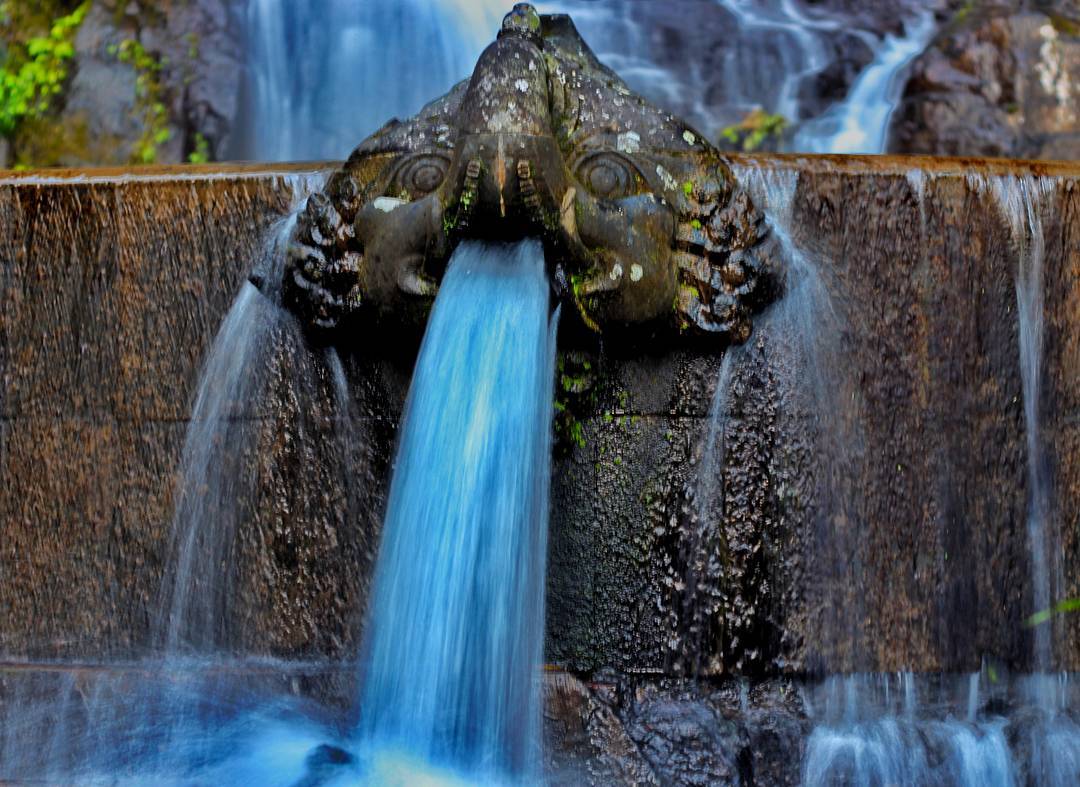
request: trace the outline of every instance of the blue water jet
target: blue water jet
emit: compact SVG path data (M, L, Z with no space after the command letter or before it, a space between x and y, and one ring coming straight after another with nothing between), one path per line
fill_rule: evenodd
M407 403L375 576L364 651L359 733L363 751L451 767L476 779L522 781L535 777L539 761L540 688L556 321L549 313L549 292L541 243L533 240L510 246L463 242L451 259L423 341Z

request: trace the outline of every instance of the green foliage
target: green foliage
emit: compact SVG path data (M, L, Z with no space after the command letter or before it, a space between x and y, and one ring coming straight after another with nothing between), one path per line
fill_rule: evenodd
M160 80L160 73L165 63L162 59L148 52L140 42L134 39L126 39L118 45L110 45L109 52L121 62L129 63L136 72L136 110L142 117L143 133L135 143L134 158L137 163L152 164L157 160L158 148L170 139L172 133L168 127L168 114L164 99L164 90Z
M579 448L584 448L586 443L582 424L573 411L575 395L581 393L588 384L587 373L592 365L586 360L584 369L575 370L571 361L565 354L560 353L557 359L556 395L554 406L556 414L555 421L556 440L565 445L575 445Z
M1051 10L1048 14L1053 28L1060 34L1075 38L1080 38L1080 21L1065 16Z
M738 123L724 128L721 132L721 138L747 152L758 150L770 138L780 139L789 124L784 115L767 113L760 108L755 108Z
M205 136L197 131L194 136L195 146L194 150L188 155L188 162L195 164L203 164L210 161L210 157L209 144Z
M11 136L25 119L43 117L49 112L54 98L61 93L68 75L68 64L74 54L73 40L90 7L90 0L86 0L70 13L54 20L45 35L31 37L23 43L10 42L0 70L0 135ZM0 19L7 28L16 22L14 2L0 3Z
M584 353L577 351L565 351L558 354L554 409L555 413L554 425L556 440L556 451L563 455L570 453L574 447L582 449L586 446L584 426L577 414L584 409L589 411L597 405L596 377L592 362Z
M954 25L962 24L972 13L975 9L977 4L975 0L967 0L956 12L951 20Z
M1055 615L1073 612L1080 611L1080 598L1070 598L1059 601L1048 609L1041 610L1028 617L1025 622L1026 626L1031 627L1043 624L1049 621Z

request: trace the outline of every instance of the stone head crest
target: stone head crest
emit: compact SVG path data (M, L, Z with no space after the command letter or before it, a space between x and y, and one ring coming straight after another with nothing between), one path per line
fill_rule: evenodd
M463 238L512 240L534 235L543 239L555 296L571 304L587 326L598 331L631 324L656 323L739 342L750 334L750 315L770 297L776 275L775 247L760 214L734 182L722 156L699 132L633 93L617 75L597 60L566 15L541 16L528 4L518 4L505 19L498 37L482 54L471 77L406 121L393 120L362 143L329 181L323 193L312 195L298 220L289 251L284 284L285 303L313 327L332 328L360 308L401 314L432 301L453 247Z

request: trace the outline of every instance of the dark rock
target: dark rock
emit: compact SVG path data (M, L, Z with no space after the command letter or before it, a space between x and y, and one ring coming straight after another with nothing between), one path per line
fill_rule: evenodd
M601 699L606 687L601 685L593 692L582 682L568 673L550 673L544 681L545 745L545 773L547 783L553 785L598 785L617 784L654 785L659 783L634 742L629 738L613 706L615 698Z
M76 50L74 74L68 90L63 114L71 124L82 126L86 128L87 148L84 155L73 154L59 162L71 166L83 164L117 164L130 162L134 155L134 147L143 130L142 119L138 116L136 106L136 74L132 66L120 62L110 49L121 44L128 34L117 26L114 12L102 4L93 4L77 34L74 45Z
M1015 13L1001 8L959 14L959 20L945 26L933 44L915 61L904 97L892 121L890 149L899 153L1056 159L1077 159L1080 155L1077 129L1080 122L1076 97L1080 72L1080 24L1052 7L1041 13Z
M86 145L66 151L59 163L70 166L89 164L123 164L135 160L137 143L146 131L146 102L138 96L136 85L137 73L133 65L119 60L115 48L125 41L136 41L163 66L152 78L160 87L161 97L166 106L168 139L157 147L156 163L180 163L196 148L200 135L212 160L224 152L238 113L242 58L239 32L231 15L235 5L227 0L197 0L144 8L132 3L122 9L109 2L93 4L76 37L74 72L66 97L61 119L78 130Z
M327 744L322 744L313 749L304 761L305 774L299 781L295 783L294 787L317 787L341 778L345 769L356 763L355 757L348 752L338 747Z
M749 740L745 731L737 721L719 713L706 702L689 696L675 697L665 696L650 688L641 688L628 711L628 732L663 783L686 785L741 785L751 783Z

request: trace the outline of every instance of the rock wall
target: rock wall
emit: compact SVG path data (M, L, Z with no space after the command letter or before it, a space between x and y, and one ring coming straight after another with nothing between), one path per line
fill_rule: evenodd
M1080 157L1080 116L1077 109L1080 93L1080 19L1071 4L1046 2L1033 4L999 3L968 4L960 8L927 50L915 61L901 104L894 115L889 150L898 153L911 153L1075 160Z
M29 161L38 166L74 166L185 162L193 152L211 161L224 157L234 133L239 113L244 61L241 22L244 5L233 0L173 0L155 3L95 0L77 33L70 77L55 116L34 135L20 135L16 140L24 149L14 151L16 159ZM135 45L146 55L144 64L122 57L119 47ZM157 132L163 135L144 154L145 141ZM3 154L0 163L8 167L9 155ZM160 117L155 116L155 104L160 104Z
M768 313L748 345L731 357L723 454L717 456L710 413L723 356L701 348L631 347L610 336L601 347L567 335L559 388L576 391L567 402L582 438L561 437L555 468L548 599L548 660L574 670L666 675L800 673L840 669L950 671L975 670L984 658L1018 669L1029 665L1030 564L1025 533L1027 482L1015 294L1019 250L994 194L994 178L1042 185L1046 311L1042 433L1055 485L1054 531L1061 535L1059 596L1080 596L1080 291L1080 170L1072 167L949 160L776 158L738 160L743 177L772 173L798 182L789 209L794 246L820 271L837 313L819 358L798 366L797 338L770 340ZM132 177L116 171L0 180L0 479L0 654L14 659L134 657L151 649L168 555L173 489L199 367L268 226L304 181L297 172L197 168ZM417 339L384 334L374 325L338 346L353 399L342 409L325 349L308 346L285 321L264 361L269 382L264 401L238 403L234 417L251 419L259 439L242 458L254 480L238 493L247 518L224 568L233 568L233 651L294 658L353 657L400 415ZM1080 667L1080 620L1070 616L1055 623L1056 653L1064 667ZM704 493L697 477L709 449L722 482ZM827 382L826 398L808 397L801 371L811 367ZM801 333L812 334L820 316L809 312Z

